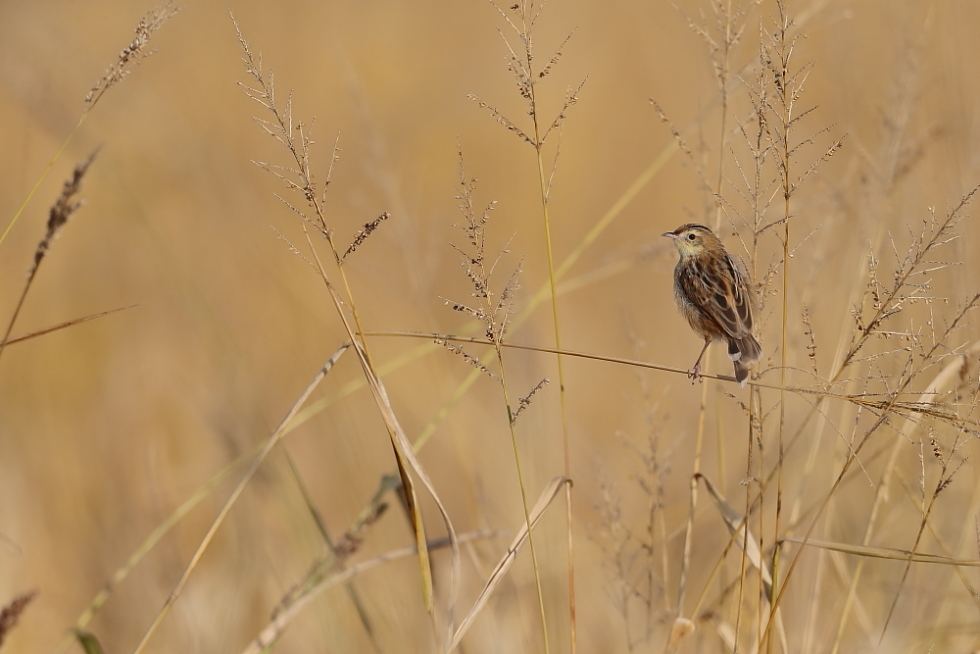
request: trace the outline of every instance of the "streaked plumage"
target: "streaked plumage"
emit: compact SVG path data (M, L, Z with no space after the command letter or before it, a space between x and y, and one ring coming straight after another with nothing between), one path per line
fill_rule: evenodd
M680 311L695 332L705 340L705 345L690 375L695 379L700 376L700 361L709 344L715 339L727 341L729 358L733 361L736 379L743 387L749 375L749 366L761 358L762 348L753 334L753 301L748 287L747 276L739 261L726 252L720 240L706 226L690 223L662 235L673 240L680 256L674 272L674 284L675 298Z

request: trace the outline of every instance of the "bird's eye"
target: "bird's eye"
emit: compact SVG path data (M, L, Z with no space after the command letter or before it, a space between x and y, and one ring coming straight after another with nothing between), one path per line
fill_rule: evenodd
M689 241L693 241L696 240L696 236L693 232L688 234L688 239Z

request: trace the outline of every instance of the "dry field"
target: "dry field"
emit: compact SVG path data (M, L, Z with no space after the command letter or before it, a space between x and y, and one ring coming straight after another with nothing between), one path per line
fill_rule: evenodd
M155 8L138 1L0 2L0 327L13 338L76 322L0 348L0 649L5 652L405 652L630 652L959 653L980 651L980 386L980 210L969 196L980 181L980 3L964 0L629 1L494 4L479 0L183 3ZM722 345L711 347L702 384L684 376L702 346L673 306L672 271L678 254L662 233L689 221L711 226L754 275L763 357L745 388L737 387Z

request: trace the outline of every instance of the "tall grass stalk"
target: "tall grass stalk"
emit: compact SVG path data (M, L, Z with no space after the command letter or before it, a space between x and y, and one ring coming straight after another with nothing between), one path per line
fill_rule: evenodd
M496 203L492 201L481 213L475 208L474 195L476 180L468 178L465 172L461 149L459 156L459 193L456 197L459 210L465 222L461 227L466 239L465 247L456 246L467 278L473 286L472 296L478 301L475 306L460 302L447 301L453 309L477 319L482 323L487 342L491 345L497 364L497 373L492 372L481 360L445 339L437 339L450 351L460 356L478 371L483 373L500 384L513 452L536 588L544 651L551 654L538 554L533 535L531 514L515 427L518 416L529 404L533 395L548 382L544 379L519 401L516 409L508 385L503 353L522 265L517 265L500 291L493 290L492 281L503 252L489 264L486 249L486 228Z
M508 419L509 433L514 455L516 471L518 478L525 523L528 528L528 541L535 582L544 649L545 654L550 654L550 642L547 625L547 621L538 555L536 551L531 526L531 521L527 493L522 469L516 432L514 427L517 417L511 403L507 385L505 369L503 365L503 349L498 347L497 356L500 372L501 387Z
M568 109L578 101L578 94L584 82L575 89L568 89L562 108L546 128L541 121L538 97L538 83L549 75L562 56L564 47L571 36L566 37L545 65L539 69L534 64L533 30L545 3L535 4L535 0L522 0L508 8L519 16L515 22L505 9L490 0L519 41L521 46L515 49L501 31L502 36L509 53L508 67L527 106L532 126L529 134L515 123L475 96L471 97L490 110L492 115L505 127L534 148L537 177L547 256L553 330L556 350L561 350L561 335L558 303L557 280L552 242L549 197L560 150L560 137ZM570 649L573 654L577 648L573 520L571 484L565 484L568 587L569 633ZM571 480L569 434L564 369L561 354L556 356L562 429L562 453L564 476ZM549 136L556 132L559 139L551 166L550 174L546 175L545 154L544 149Z
M781 158L780 169L783 194L782 278L780 325L780 386L785 386L788 367L788 347L790 256L790 234L791 214L790 203L792 192L790 177L791 151L789 140L795 116L793 112L798 94L802 89L802 82L793 81L790 65L796 40L787 37L791 22L783 2L779 0L776 4L779 18L776 36L769 49L776 57L770 57L779 104L780 132L777 136L777 148ZM780 520L782 509L784 451L784 434L786 422L786 396L784 391L779 392L779 422L777 434L777 464L776 501L773 534L774 543L778 543L780 536ZM773 581L769 597L770 606L774 606L779 570L779 546L773 548ZM768 640L770 651L772 641Z
M448 514L431 481L415 455L393 412L384 387L374 368L364 342L363 331L343 266L344 262L388 216L387 212L364 226L344 253L338 249L324 213L323 202L337 156L335 147L322 192L311 169L309 157L312 140L308 126L293 121L291 96L282 108L277 103L272 75L264 74L261 58L254 56L232 16L247 73L255 86L242 85L247 96L267 110L272 119L255 117L254 121L288 150L292 163L286 167L260 162L256 164L286 183L287 188L301 196L314 215L309 216L288 200L276 196L303 220L302 226L312 260L305 258L325 284L331 301L350 339L343 349L353 346L386 427L394 454L415 538L419 560L423 601L434 622L432 579L424 527L410 468L415 472L434 500L448 531L452 550L452 569L446 639L454 633L453 612L459 580L459 554L455 532ZM294 410L270 439L253 466L224 506L172 594L141 641L138 651L143 648L176 598L214 533L263 458L279 440L287 424L300 409L294 405ZM327 241L347 296L342 300L324 269L307 227L312 227ZM351 327L346 314L347 309L351 312L356 327ZM290 243L290 248L297 253L302 253Z

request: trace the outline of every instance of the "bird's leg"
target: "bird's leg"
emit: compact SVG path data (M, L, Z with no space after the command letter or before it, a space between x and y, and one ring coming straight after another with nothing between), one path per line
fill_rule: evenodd
M697 380L701 380L701 361L707 349L711 342L711 338L707 337L705 340L705 344L698 357L691 371L689 371L688 376L692 381L692 385Z

